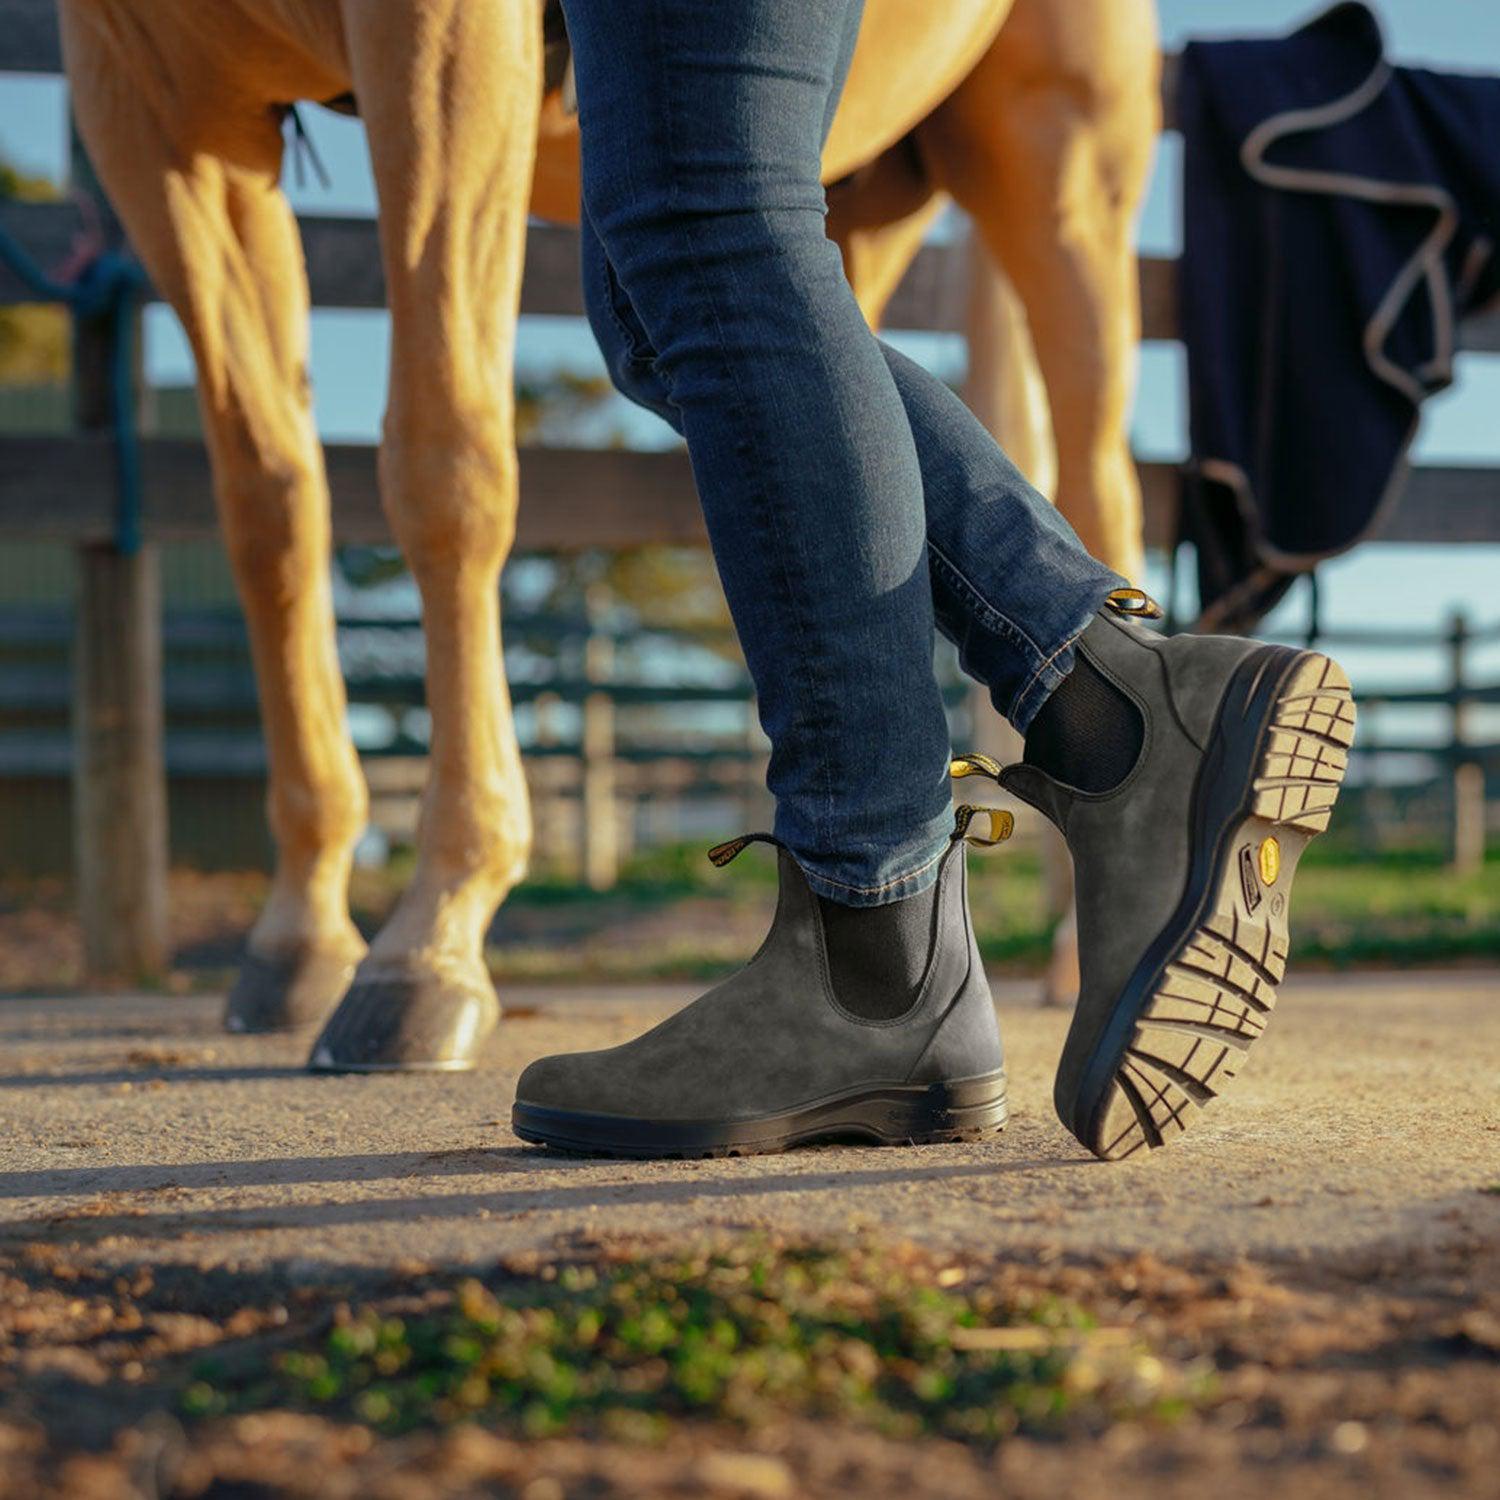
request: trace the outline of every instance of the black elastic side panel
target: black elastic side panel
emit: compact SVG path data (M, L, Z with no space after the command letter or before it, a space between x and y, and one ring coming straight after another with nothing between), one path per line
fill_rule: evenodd
M923 891L882 906L855 908L818 897L833 988L839 1004L849 1013L870 1020L890 1020L907 1012L916 1000L931 954L940 881Z
M1144 743L1144 722L1139 708L1079 653L1071 672L1042 705L1026 734L1024 760L1065 785L1090 793L1105 793L1120 783L1134 766Z

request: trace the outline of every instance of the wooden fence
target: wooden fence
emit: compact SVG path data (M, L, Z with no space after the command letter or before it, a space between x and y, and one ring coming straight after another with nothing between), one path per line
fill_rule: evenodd
M642 623L627 612L560 614L505 611L508 668L537 823L537 855L545 864L569 866L597 888L610 886L640 824L649 843L681 839L683 805L705 799L752 824L766 812L762 782L767 748L756 721L753 686L726 627L681 628ZM169 609L163 627L163 703L166 767L173 782L173 848L191 864L240 867L265 857L266 836L260 811L266 765L247 635L238 610ZM1404 832L1430 839L1443 815L1455 865L1472 870L1484 857L1482 794L1486 775L1500 774L1500 744L1474 734L1475 711L1500 705L1500 686L1476 678L1473 650L1500 641L1500 620L1477 628L1459 614L1443 630L1333 629L1318 638L1331 649L1443 652L1448 666L1424 689L1360 685L1361 729L1355 756L1368 772L1375 757L1416 760L1428 789L1426 815ZM0 847L0 871L58 871L58 810L49 790L72 772L70 658L75 627L65 608L0 607L0 826L28 826L28 850ZM372 791L372 825L396 841L411 837L429 742L410 714L425 705L420 618L346 613L339 618L339 644L356 736ZM973 694L947 651L939 668L956 744L971 742ZM1389 713L1424 708L1439 731L1424 738L1389 732ZM664 654L680 663L673 683L656 681ZM1370 830L1362 836L1378 848L1391 830ZM1449 790L1440 808L1433 795L1446 780Z
M650 843L681 838L685 805L708 800L753 824L764 819L766 744L756 717L753 686L727 626L677 627L639 622L630 611L598 608L579 614L505 610L507 664L535 817L537 860L572 868L597 889L612 885L640 822ZM172 845L179 858L203 868L257 864L267 853L262 807L266 762L247 634L237 609L168 609L163 626L162 696L166 771L173 784ZM75 636L71 610L26 605L0 607L0 827L27 847L0 847L0 873L53 874L68 867L59 844L64 820L54 790L72 770L70 658ZM412 838L429 745L425 722L424 641L418 616L340 614L339 649L358 746L372 794L371 826L398 842ZM970 687L950 660L941 676L957 742L966 740ZM659 681L663 660L676 664L672 683Z
M109 438L102 432L108 387L97 332L84 324L75 342L76 433L62 436L6 436L0 447L0 543L20 537L65 540L78 546L80 580L73 697L76 866L88 964L95 973L133 974L160 968L165 954L165 830L159 585L154 543L211 536L215 527L206 454L197 442L147 438L141 445L144 549L126 556L114 548L117 498ZM705 543L704 525L683 454L532 448L521 453L522 506L516 545L522 551ZM1492 469L1467 466L1417 467L1379 540L1390 542L1487 542L1500 537L1500 486ZM372 220L312 217L301 220L314 306L371 309L382 305L385 293ZM924 247L891 304L888 327L964 333L967 311L963 244ZM327 449L335 538L340 544L388 539L376 488L374 452L367 446L334 444ZM530 231L522 313L581 314L574 235L565 229L537 227ZM58 73L60 57L52 0L0 0L0 71ZM74 204L0 202L0 227L44 266L64 258L82 224ZM1176 335L1173 263L1147 258L1141 267L1144 338L1164 341ZM1148 545L1164 545L1174 537L1176 482L1172 464L1142 463ZM1500 351L1500 315L1463 327L1462 348ZM0 269L0 306L31 300L25 286ZM91 189L87 163L75 155L75 188Z

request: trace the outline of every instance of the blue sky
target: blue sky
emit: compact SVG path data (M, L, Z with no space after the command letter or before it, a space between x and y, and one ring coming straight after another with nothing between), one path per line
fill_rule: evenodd
M1500 621L1500 545L1451 549L1371 546L1324 567L1323 611L1326 624L1434 627L1456 606L1481 622ZM325 311L314 316L313 369L321 430L330 438L373 439L382 407L387 340L384 314ZM1375 0L1394 60L1500 74L1500 5L1493 0ZM1431 461L1500 463L1500 356L1461 356L1456 387L1428 403L1416 454ZM55 79L0 75L0 153L21 167L60 176L63 169L66 101L62 83ZM295 204L308 212L372 212L373 194L359 125L309 110L309 124L333 179L331 189L287 184ZM1159 0L1163 38L1169 46L1191 37L1281 30L1319 8L1295 0ZM1134 427L1138 450L1146 456L1176 458L1184 449L1180 350L1160 343L1144 348ZM575 321L524 319L518 357L529 370L600 368L588 331ZM1172 253L1178 246L1176 142L1165 138L1140 228L1140 244L1147 253ZM1438 653L1344 653L1357 681L1393 686L1427 678L1440 666ZM147 323L150 375L163 383L191 379L191 359L171 313L154 308ZM908 350L949 374L963 356L957 340L902 339ZM646 443L666 432L643 414L628 425ZM1303 615L1299 589L1279 617L1291 629ZM1500 648L1490 648L1481 659L1489 677L1500 675ZM1500 713L1483 730L1500 734ZM1437 730L1428 716L1414 733ZM1386 733L1399 732L1394 717Z

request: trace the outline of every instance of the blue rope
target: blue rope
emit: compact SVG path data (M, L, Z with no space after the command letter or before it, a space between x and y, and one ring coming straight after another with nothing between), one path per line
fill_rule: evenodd
M135 377L131 336L134 305L147 280L138 262L118 252L104 252L88 263L74 281L65 283L52 278L0 227L0 261L41 301L66 305L75 322L104 320L109 371L109 400L116 489L115 546L122 555L135 555L142 545L142 487L138 436L135 423Z

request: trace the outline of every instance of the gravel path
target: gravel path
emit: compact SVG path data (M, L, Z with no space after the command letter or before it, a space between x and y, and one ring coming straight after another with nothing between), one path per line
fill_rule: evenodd
M1028 1007L1020 986L996 985L1012 1074L1012 1126L994 1143L912 1149L826 1148L748 1160L650 1163L582 1162L521 1147L507 1128L515 1077L535 1054L622 1041L691 996L689 989L512 990L511 1014L479 1072L443 1077L324 1078L299 1071L305 1041L230 1038L217 1031L217 1001L138 996L0 1001L0 1249L42 1240L96 1265L170 1262L244 1272L276 1263L319 1280L331 1270L475 1264L581 1233L681 1234L728 1225L839 1235L858 1227L982 1251L1330 1256L1387 1246L1416 1251L1500 1234L1500 1140L1500 971L1295 978L1236 1090L1171 1149L1117 1166L1085 1158L1053 1118L1049 1085L1066 1018Z

